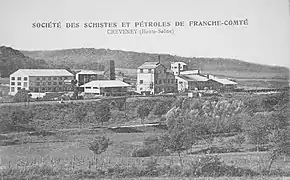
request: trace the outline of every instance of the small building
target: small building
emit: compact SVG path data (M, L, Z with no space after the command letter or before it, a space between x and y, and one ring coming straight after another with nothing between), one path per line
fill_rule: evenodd
M173 71L174 75L178 75L181 73L179 72L185 71L189 68L188 67L186 63L182 62L172 62L171 65L171 70Z
M137 92L141 94L152 94L163 93L176 92L177 90L177 85L175 79L175 77L173 71L168 70L166 67L158 62L146 62L139 67L138 66L137 73L137 82L136 84Z
M213 78L208 80L210 89L212 89L222 91L229 91L233 90L237 88L237 83L233 81L226 79Z
M104 78L104 71L100 71L86 70L81 70L80 72L76 73L77 86L81 86L91 81L96 80L103 80Z
M176 76L176 78L178 86L178 91L181 92L185 92L189 90L194 90L198 89L199 90L203 90L207 88L209 88L208 78L204 76L196 74L191 74L187 75L180 75Z
M121 81L117 80L96 80L87 83L81 86L83 89L84 87L84 93L87 94L91 94L103 96L121 96L126 95L127 91L128 93L128 87L129 89L130 85Z
M64 82L70 81L74 79L74 75L68 71L64 69L20 69L10 75L10 90L9 94L11 95L15 95L18 91L19 90L24 88L24 89L28 90L33 93L34 92L44 93L45 92L52 92L71 91L72 89L71 85Z

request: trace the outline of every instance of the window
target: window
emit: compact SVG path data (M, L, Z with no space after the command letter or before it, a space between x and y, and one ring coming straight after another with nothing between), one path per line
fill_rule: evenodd
M21 87L17 87L17 90L21 90Z
M36 80L40 80L40 77L36 77Z
M143 84L143 80L140 80L140 84Z
M172 85L174 83L174 79L172 79L171 81Z
M62 85L62 82L59 82L59 85Z
M11 87L11 92L14 92L15 91L15 87Z
M44 82L41 84L44 86L47 84Z
M62 80L62 77L59 77L59 80Z
M93 87L93 89L98 89L98 87Z
M27 81L28 78L26 77L24 77L24 81Z
M45 90L44 86L43 88L41 88L42 91L46 91Z
M57 82L53 82L53 85L57 85Z
M91 89L91 87L85 87L85 89Z
M143 69L140 69L140 73L143 73Z
M166 84L166 79L163 80L164 84Z
M20 86L21 86L21 82L17 82L17 85Z
M64 80L67 80L69 78L65 77L64 76Z
M15 77L11 77L11 80L15 80Z
M48 85L51 85L51 82L48 82Z
M168 79L168 85L170 83L170 79Z
M27 82L24 82L24 85L23 85L26 89L27 86Z
M51 80L51 77L48 77L48 80Z
M53 77L53 80L57 80L57 77Z
M38 82L37 81L36 86L40 86L40 83Z
M152 70L150 69L148 69L148 73L152 73Z
M159 80L159 84L162 84L162 80Z
M42 80L46 80L46 78L44 77L42 77Z
M15 85L15 82L11 82L11 85Z
M178 83L178 80L176 78L175 82Z
M17 80L21 80L21 77L17 77Z

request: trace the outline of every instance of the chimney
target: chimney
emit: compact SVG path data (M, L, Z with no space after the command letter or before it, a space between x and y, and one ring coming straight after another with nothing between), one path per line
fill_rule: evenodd
M160 59L161 59L159 54L158 57L158 62L160 65Z
M210 75L208 74L207 74L207 78L208 80Z
M109 68L109 72L110 80L115 80L115 65L113 60L110 60Z

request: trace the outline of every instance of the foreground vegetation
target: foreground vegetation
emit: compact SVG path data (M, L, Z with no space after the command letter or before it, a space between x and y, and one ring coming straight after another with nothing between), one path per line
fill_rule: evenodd
M290 152L289 139L289 116L288 112L289 98L287 93L264 95L239 95L219 97L205 97L197 99L166 97L137 98L124 100L61 104L17 107L2 106L0 111L1 127L0 144L0 155L2 166L0 164L0 176L4 179L17 179L21 177L28 179L54 178L58 179L107 178L118 179L128 177L134 178L139 177L237 177L259 178L290 176L289 157ZM151 127L141 126L132 126L116 129L109 127L121 125L140 125L161 120L161 125Z

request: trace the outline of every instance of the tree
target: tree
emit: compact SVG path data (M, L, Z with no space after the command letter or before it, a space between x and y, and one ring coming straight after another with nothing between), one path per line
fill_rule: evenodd
M27 102L29 101L29 97L30 97L28 93L28 91L23 88L24 89L21 89L15 94L14 99L15 102Z
M110 143L110 139L104 136L98 136L96 137L95 137L93 141L90 143L89 144L89 149L94 152L94 154L98 155L106 151Z
M150 110L147 104L143 103L144 104L140 104L137 108L137 113L141 120L141 123L144 124L144 119L149 115L150 111Z
M95 137L93 141L89 143L89 147L88 145L89 150L91 150L94 154L99 155L107 150L107 149L111 142L110 143L110 139L104 136L99 136ZM97 157L95 157L95 160L97 165Z
M186 121L184 117L181 116L176 119L176 123L172 125L175 127L169 127L170 131L161 138L162 142L162 144L172 151L177 153L179 157L180 164L182 167L183 168L182 158L181 155L182 151L186 150L192 147L192 145L196 142L197 138L195 131L195 128L186 123Z
M82 126L83 126L83 123L87 115L87 110L85 106L81 105L77 107L74 112L75 113L75 117Z
M273 135L271 140L272 144L272 148L270 154L268 169L268 172L270 172L272 165L277 158L281 156L290 156L290 128L286 129L275 130L273 131Z
M109 120L111 117L111 109L109 104L105 102L101 104L100 105L97 109L96 107L95 114L95 115L97 119L97 121L101 122L102 127L103 125L103 123L109 121Z
M20 128L23 127L23 126L28 124L33 117L33 113L31 111L27 111L22 109L16 109L14 110L9 114L10 124L12 127L12 129L18 132L20 132Z

